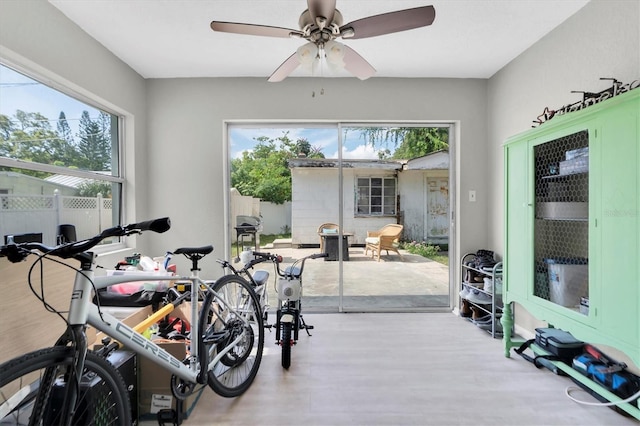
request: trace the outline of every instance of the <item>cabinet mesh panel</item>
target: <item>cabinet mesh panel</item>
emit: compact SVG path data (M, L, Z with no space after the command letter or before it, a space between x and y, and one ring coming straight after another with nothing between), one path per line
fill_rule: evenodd
M588 297L588 214L589 180L588 132L586 130L534 146L535 183L535 213L534 238L535 264L534 295L577 310L581 297Z

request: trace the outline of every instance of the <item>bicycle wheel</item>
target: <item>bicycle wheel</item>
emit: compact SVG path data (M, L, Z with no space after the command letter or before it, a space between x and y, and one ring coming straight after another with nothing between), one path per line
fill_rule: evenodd
M221 359L208 372L208 384L215 392L224 397L236 397L245 392L254 380L261 362L264 343L264 330L261 310L257 296L249 283L244 279L235 275L228 275L217 280L212 287L213 292L208 292L203 305L200 321L204 344L207 348L210 363L218 354L225 352Z
M75 352L73 348L60 346L39 350L8 361L0 366L0 425L53 425L65 424L65 419L61 417L68 369L72 367ZM78 391L75 413L71 421L72 425L131 425L131 408L125 384L118 371L106 360L88 351L84 371Z
M292 341L291 337L292 333L292 325L290 322L282 323L282 337L281 341L282 353L281 361L283 368L288 369L291 363L291 351Z

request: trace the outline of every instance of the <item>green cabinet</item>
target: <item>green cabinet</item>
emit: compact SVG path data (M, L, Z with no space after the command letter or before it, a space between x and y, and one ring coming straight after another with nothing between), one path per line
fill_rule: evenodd
M608 345L622 350L640 367L640 90L634 90L581 110L557 117L536 128L509 139L504 146L505 174L505 221L504 296L505 304L515 301L535 317L557 327L570 331L581 340ZM506 352L511 345L510 336L505 334Z

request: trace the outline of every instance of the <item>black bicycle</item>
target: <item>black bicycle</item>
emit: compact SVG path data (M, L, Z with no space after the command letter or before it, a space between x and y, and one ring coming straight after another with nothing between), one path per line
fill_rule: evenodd
M282 256L276 254L257 252L245 252L242 257L243 265L241 269L235 269L230 262L223 260L217 261L227 268L235 275L247 280L253 287L258 297L263 315L263 320L266 328L276 328L276 343L282 347L282 366L287 370L291 364L291 348L297 343L300 329L305 331L311 337L309 330L315 328L305 322L302 313L302 295L303 291L302 276L306 260L327 257L327 253L317 253L295 260L293 264L282 270L279 265L283 262ZM257 265L266 262L273 263L277 278L274 284L278 299L275 324L268 324L268 313L270 307L268 301L268 291L269 272L264 270L258 270L252 273L253 268ZM244 258L246 253L249 258Z

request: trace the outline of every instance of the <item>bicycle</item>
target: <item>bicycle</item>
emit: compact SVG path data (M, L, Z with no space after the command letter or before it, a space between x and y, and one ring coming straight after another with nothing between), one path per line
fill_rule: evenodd
M306 260L327 257L327 253L314 254L295 260L293 264L282 271L279 267L283 260L282 256L276 254L257 252L242 252L243 267L239 269L234 268L232 264L225 260L217 260L224 268L228 268L235 276L245 279L252 285L258 296L266 328L276 328L276 343L282 347L281 358L281 364L287 370L291 364L291 348L298 342L299 330L305 330L308 336L312 336L309 331L315 327L305 322L302 313L302 275ZM279 302L276 313L276 323L271 325L267 323L269 307L267 286L269 278L269 271L257 270L254 274L250 272L254 266L264 262L272 262L278 279L275 284ZM253 255L253 260L249 257Z
M39 256L30 269L28 283L35 293L30 277L36 264L46 258L77 270L66 318L59 312L55 311L67 324L66 330L53 347L39 350L17 357L0 365L0 424L108 424L127 425L132 423L130 404L124 381L117 370L107 361L104 354L120 342L130 350L155 362L172 373L171 386L173 395L179 400L183 400L197 390L207 385L222 397L235 397L246 391L254 380L261 362L264 339L264 329L257 296L245 280L228 278L216 281L205 281L199 277L198 261L214 250L212 246L179 248L172 254L181 254L192 260L191 274L187 276L128 275L94 276L97 256L89 250L106 238L123 237L148 231L163 233L171 227L169 217L110 228L91 238L77 242L48 247L40 243L11 243L0 247L0 257L7 257L10 262L19 262L34 254ZM191 281L191 290L184 293L168 292L176 298L136 327L130 327L92 303L92 293L120 282L151 281ZM186 359L177 359L140 333L186 300L191 300L190 318L191 324L189 354ZM89 350L85 332L87 323L115 340L99 352ZM74 259L80 262L79 269L53 258ZM42 297L41 300L47 309L52 309Z

